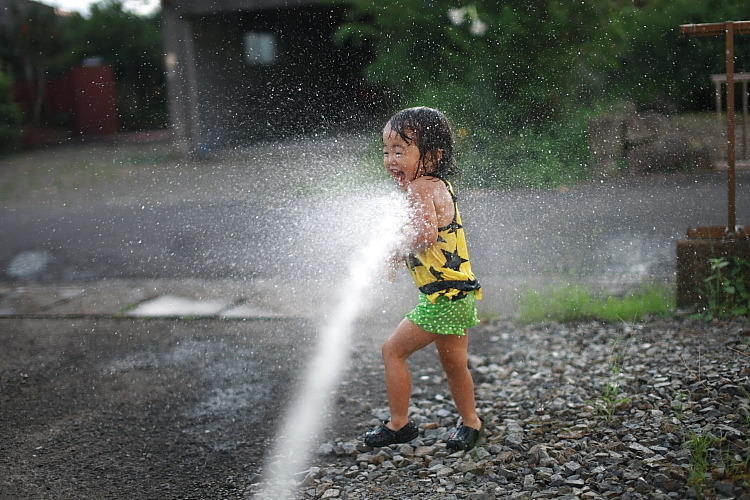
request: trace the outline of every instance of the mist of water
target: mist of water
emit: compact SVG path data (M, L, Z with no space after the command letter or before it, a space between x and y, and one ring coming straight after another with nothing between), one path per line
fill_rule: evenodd
M295 486L293 476L303 470L308 459L317 434L322 426L331 397L344 371L351 348L350 338L355 321L366 309L368 292L383 271L387 253L400 235L405 213L403 206L391 198L379 198L370 208L379 207L370 214L370 233L364 243L351 254L347 271L339 285L340 295L325 324L320 328L318 344L302 378L302 384L293 403L287 410L285 419L277 433L279 438L271 455L264 490L259 493L257 498L283 499L290 496Z

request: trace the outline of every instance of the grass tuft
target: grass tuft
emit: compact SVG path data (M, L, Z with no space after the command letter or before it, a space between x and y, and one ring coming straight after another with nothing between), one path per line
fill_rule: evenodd
M647 315L660 315L669 313L675 309L674 293L665 287L657 285L648 285L621 296L597 296L586 286L568 284L558 287L552 287L542 290L531 290L524 293L519 301L519 320L525 323L552 321L565 322L592 320L598 320L606 322L631 321L638 321Z

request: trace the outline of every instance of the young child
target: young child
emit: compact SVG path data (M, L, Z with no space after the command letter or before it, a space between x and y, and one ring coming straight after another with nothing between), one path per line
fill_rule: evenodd
M471 270L462 224L452 186L445 178L457 172L453 154L454 137L450 126L443 113L431 108L417 107L400 111L389 120L383 130L383 164L406 197L410 210L411 227L394 253L395 259L403 259L420 293L418 304L395 329L382 346L387 394L391 418L364 436L364 444L375 447L407 442L418 436L418 429L408 416L411 382L407 361L411 354L434 342L462 423L450 434L447 445L450 450L468 450L475 446L483 431L483 424L476 411L473 380L468 365L466 329L478 323L475 299L481 298L481 289Z

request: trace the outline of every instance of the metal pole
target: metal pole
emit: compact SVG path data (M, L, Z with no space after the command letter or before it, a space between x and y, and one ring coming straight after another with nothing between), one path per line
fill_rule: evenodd
M726 22L726 62L727 84L727 112L728 126L727 149L728 173L727 179L728 191L728 219L727 236L734 236L736 225L736 219L735 188L736 183L735 170L735 114L734 110L735 106L734 99L734 22Z

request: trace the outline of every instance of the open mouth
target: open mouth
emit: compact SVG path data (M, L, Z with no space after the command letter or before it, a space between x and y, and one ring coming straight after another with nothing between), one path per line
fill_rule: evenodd
M406 176L403 172L391 170L390 173L391 176L396 182L399 186L404 186L406 183Z

